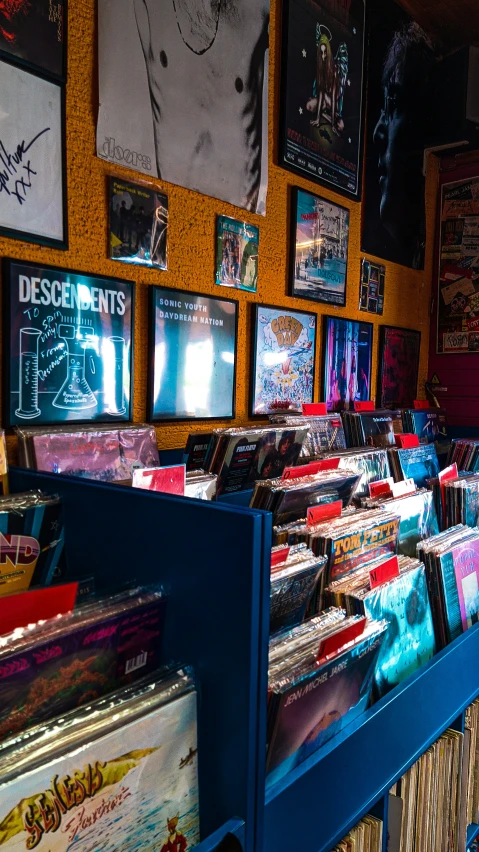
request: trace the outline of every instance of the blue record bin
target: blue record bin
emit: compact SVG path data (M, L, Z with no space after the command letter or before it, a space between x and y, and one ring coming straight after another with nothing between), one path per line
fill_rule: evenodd
M165 659L194 666L199 698L198 716L200 807L202 840L199 852L297 852L328 852L368 811L387 822L389 788L448 726L463 730L465 709L479 694L479 624L473 627L365 713L337 737L265 793L266 719L271 515L233 502L211 503L67 477L14 469L9 472L12 492L35 488L61 495L65 504L66 546L70 577L94 576L98 591L132 580L164 583L170 593L164 644ZM479 825L469 826L467 844L479 833ZM384 852L388 833L384 831Z

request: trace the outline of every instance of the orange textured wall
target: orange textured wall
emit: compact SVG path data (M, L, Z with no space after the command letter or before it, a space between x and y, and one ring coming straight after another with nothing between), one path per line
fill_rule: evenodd
M375 390L378 350L378 324L383 323L414 328L422 332L421 359L419 381L420 391L426 377L429 336L429 311L432 270L432 238L428 243L425 272L412 271L393 264L387 264L384 316L380 318L358 311L360 263L360 204L350 202L306 180L298 178L274 165L279 110L280 0L271 0L269 138L269 188L266 217L248 214L248 220L260 227L260 252L258 290L255 296L240 291L231 294L221 288L221 295L232 295L240 301L237 384L237 424L245 424L248 419L248 410L251 316L248 303L254 300L299 309L359 318L375 323L372 386ZM135 358L134 421L146 419L147 353L147 288L153 283L219 295L220 289L214 282L215 218L219 213L244 219L243 211L226 204L169 184L155 182L169 194L169 271L163 272L129 267L108 259L108 222L106 176L112 174L135 180L145 177L95 158L95 132L97 105L96 0L69 0L67 107L67 157L69 224L69 250L65 252L0 238L0 255L63 266L81 271L134 279L137 283L135 333ZM347 295L347 307L340 309L289 297L287 291L290 191L294 184L351 207L351 221ZM195 428L207 431L212 423L196 422L160 425L157 430L160 449L184 445L187 435ZM427 182L428 216L428 235L433 234L438 173L436 160L432 157ZM320 399L321 337L317 351L315 399ZM232 425L215 421L214 426ZM8 442L13 455L14 440Z

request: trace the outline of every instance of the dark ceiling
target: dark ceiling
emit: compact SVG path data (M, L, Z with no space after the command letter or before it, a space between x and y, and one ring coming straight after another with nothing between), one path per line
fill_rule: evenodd
M449 50L479 41L479 0L399 0L400 4L428 33L441 40L445 47Z

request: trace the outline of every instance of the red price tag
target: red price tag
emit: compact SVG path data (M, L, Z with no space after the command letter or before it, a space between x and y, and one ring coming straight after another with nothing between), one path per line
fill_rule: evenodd
M333 519L341 516L342 508L342 501L338 500L330 503L322 504L308 507L307 512L307 522L308 526L314 526L323 521Z
M354 408L355 412L367 412L375 410L375 406L373 401L358 401L354 403Z
M327 408L326 403L311 403L307 404L302 404L302 411L303 415L308 416L318 416L327 415Z
M369 573L370 577L370 589L372 590L388 582L398 576L400 572L399 567L398 557L394 556L386 561L376 568L371 570Z
M282 475L282 480L296 479L315 474L322 470L321 465L321 461L314 462L296 467L289 467L285 469Z
M394 484L392 477L383 480L379 480L373 483L369 483L369 489L370 497L373 498L386 494L391 494L392 485Z
M275 551L272 551L271 556L271 568L273 569L287 560L291 547L287 546Z
M457 463L453 463L453 464L445 469L439 473L438 478L440 483L453 480L458 478L458 472Z
M419 439L418 435L405 433L403 434L395 434L395 440L396 446L401 449L405 449L417 447L419 446Z
M0 624L2 633L9 633L16 629L41 620L52 618L60 614L67 614L74 609L78 588L78 582L51 586L45 588L40 588L0 597Z
M414 400L414 409L417 410L429 409L430 407L430 403L426 400Z
M329 657L335 654L346 645L353 641L363 633L365 628L367 619L365 617L356 621L334 634L321 641L318 650L316 661L318 663L324 662Z

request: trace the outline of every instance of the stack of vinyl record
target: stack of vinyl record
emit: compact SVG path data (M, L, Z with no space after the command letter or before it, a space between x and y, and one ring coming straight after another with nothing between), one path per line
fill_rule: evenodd
M275 633L279 631L299 625L304 619L308 607L317 587L320 577L326 566L326 558L316 556L305 545L301 544L286 550L283 561L272 565L270 597L270 633ZM284 549L273 548L272 555L281 555Z
M256 482L250 505L251 507L273 512L274 524L285 524L305 517L308 507L331 502L341 501L344 506L349 506L360 478L355 471L344 469L338 470L319 471L319 473L295 479L273 479Z
M383 846L383 821L371 815L365 815L355 827L351 829L346 837L335 846L332 852L382 852Z
M301 450L300 458L302 462L315 460L322 457L323 453L346 448L346 441L340 413L332 414L309 417L303 417L281 414L270 415L270 422L275 425L283 424L289 428L295 428L302 425L308 424L308 434Z
M387 511L400 515L400 521L398 541L398 553L406 556L415 557L418 542L437 534L439 530L439 526L433 492L421 489L410 494L397 498L387 496L363 501L363 505L370 507L383 506Z
M449 465L456 463L459 471L464 471L475 472L479 471L479 439L453 439L448 457L447 464Z
M196 696L191 678L180 672L161 677L155 676L66 714L0 745L0 842L5 852L21 849L64 852L73 848L111 852L141 848L148 852L161 848L186 849L199 843L199 817L197 763ZM62 679L63 688L69 687Z
M366 709L371 696L372 674L387 627L385 622L369 621L361 616L345 617L342 611L332 610L308 621L291 631L280 634L270 643L268 706L268 742L267 763L268 783L275 782L334 736Z
M212 437L212 432L207 433L191 433L188 437L183 456L183 462L186 466L187 473L199 470L204 470L210 442Z
M395 448L388 449L391 470L396 482L407 479L413 479L418 488L427 486L428 480L438 476L439 472L439 463L435 446L432 444L403 449Z
M448 528L459 523L474 527L478 525L479 517L479 473L471 473L463 472L455 479L444 482L444 498L445 526Z
M466 710L464 740L465 782L466 787L461 796L466 800L466 821L468 825L477 821L479 812L479 699L477 699Z
M323 458L334 457L339 457L339 469L347 468L351 470L355 470L361 477L353 498L356 505L360 505L361 498L369 496L369 485L377 481L388 478L391 474L388 457L387 449L365 448L363 449L350 449L335 453L331 453L323 454Z
M425 563L427 580L438 648L443 648L479 620L479 529L465 526L461 524L417 544L418 557Z
M446 414L445 410L438 408L432 408L428 409L403 409L402 414L404 432L417 435L421 443L437 443L444 444L447 440Z
M273 545L278 546L291 546L303 543L309 546L311 534L316 531L318 524L310 524L305 517L296 521L281 525L273 526ZM358 515L358 510L352 505L342 509L340 518L350 518Z
M214 431L209 446L205 466L208 471L218 476L217 494L228 494L252 488L257 479L269 479L280 476L287 467L295 466L298 462L302 447L308 433L308 425L301 425L292 429L277 427L258 427L232 428Z
M386 448L395 444L395 435L403 432L402 414L400 410L377 410L365 412L342 412L342 416L348 447L354 447L371 446L381 448Z
M214 500L216 496L217 486L217 475L207 473L200 469L189 471L186 472L185 485L185 496L203 500Z
M434 630L427 588L424 564L418 560L403 556L395 557L383 556L375 560L362 564L353 574L331 584L325 591L326 604L344 608L349 615L365 615L369 618L378 620L385 619L390 625L388 641L384 643L378 658L374 676L376 696L380 697L393 688L422 665L432 658L435 652ZM389 568L391 579L380 582L380 571Z

